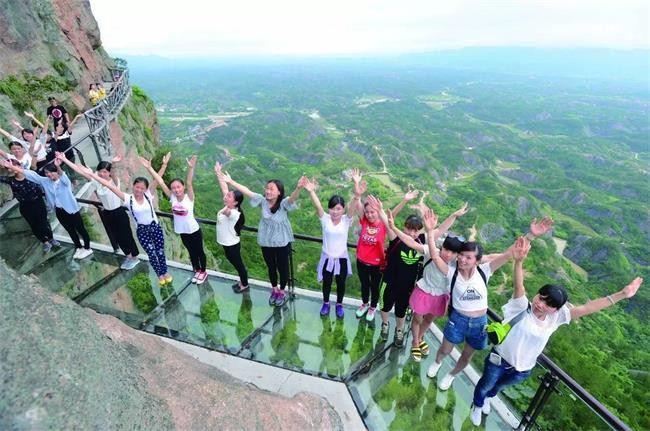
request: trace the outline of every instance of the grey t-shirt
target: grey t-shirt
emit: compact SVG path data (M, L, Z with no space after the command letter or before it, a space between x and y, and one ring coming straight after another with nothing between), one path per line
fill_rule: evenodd
M287 216L288 212L297 208L296 204L290 202L288 196L281 201L280 208L273 214L266 199L260 194L255 194L249 200L251 207L261 206L262 216L258 228L259 230L257 238L258 244L263 247L281 247L286 246L289 242L293 242L294 238L291 226Z

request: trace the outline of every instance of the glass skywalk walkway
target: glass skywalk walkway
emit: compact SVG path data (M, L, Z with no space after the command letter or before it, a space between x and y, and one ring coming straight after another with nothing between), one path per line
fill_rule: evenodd
M35 274L45 288L72 299L81 305L118 318L134 328L258 362L345 383L367 427L372 430L453 430L472 429L469 412L474 385L464 373L458 376L450 390L444 392L437 390L436 381L425 376L431 357L417 364L410 357L410 336L401 350L391 345L393 325L388 343L380 340L380 318L371 323L356 318L354 299L345 304L345 318L338 321L332 312L328 318L320 318L321 295L299 290L297 295L282 308L270 307L268 303L269 288L252 283L248 293L236 295L230 287L234 280L227 275L212 273L203 285L190 284L192 272L181 267L169 266L174 279L171 288L160 290L155 273L145 260L130 272L118 269L123 257L96 249L92 256L80 261L72 259L74 249L66 242L45 255L15 207L0 218L0 258L21 274ZM495 411L484 419L484 427L489 430L513 429L514 416L504 408L509 417L504 419ZM440 344L430 331L426 336L433 355ZM453 366L451 358L441 368L443 373ZM304 388L317 393L318 388Z

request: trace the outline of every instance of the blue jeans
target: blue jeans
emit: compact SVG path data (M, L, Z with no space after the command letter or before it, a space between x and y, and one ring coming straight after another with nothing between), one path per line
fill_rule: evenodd
M490 360L489 354L485 360L485 364L482 376L476 385L473 398L473 404L477 407L482 407L486 397L495 397L504 387L518 383L524 380L530 375L532 370L522 371L518 371L501 357L501 365L494 365Z
M476 350L483 350L487 345L487 333L485 329L487 322L487 315L476 317L470 317L463 315L453 309L446 324L443 331L444 337L453 344L459 344L464 341Z

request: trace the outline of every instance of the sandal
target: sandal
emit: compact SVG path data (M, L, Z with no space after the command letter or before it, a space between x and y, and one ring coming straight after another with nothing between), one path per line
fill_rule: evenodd
M420 362L422 358L422 352L420 348L421 347L412 347L411 350L411 355L414 361L416 362Z
M418 346L420 348L422 356L428 356L430 352L429 346L425 341L421 341Z

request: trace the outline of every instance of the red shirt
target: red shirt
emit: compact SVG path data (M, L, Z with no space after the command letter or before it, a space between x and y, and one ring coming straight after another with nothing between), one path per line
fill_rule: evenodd
M364 215L359 221L361 226L361 231L357 247L357 259L366 264L380 266L384 258L384 242L386 234L386 228L384 224L380 219L371 224Z

